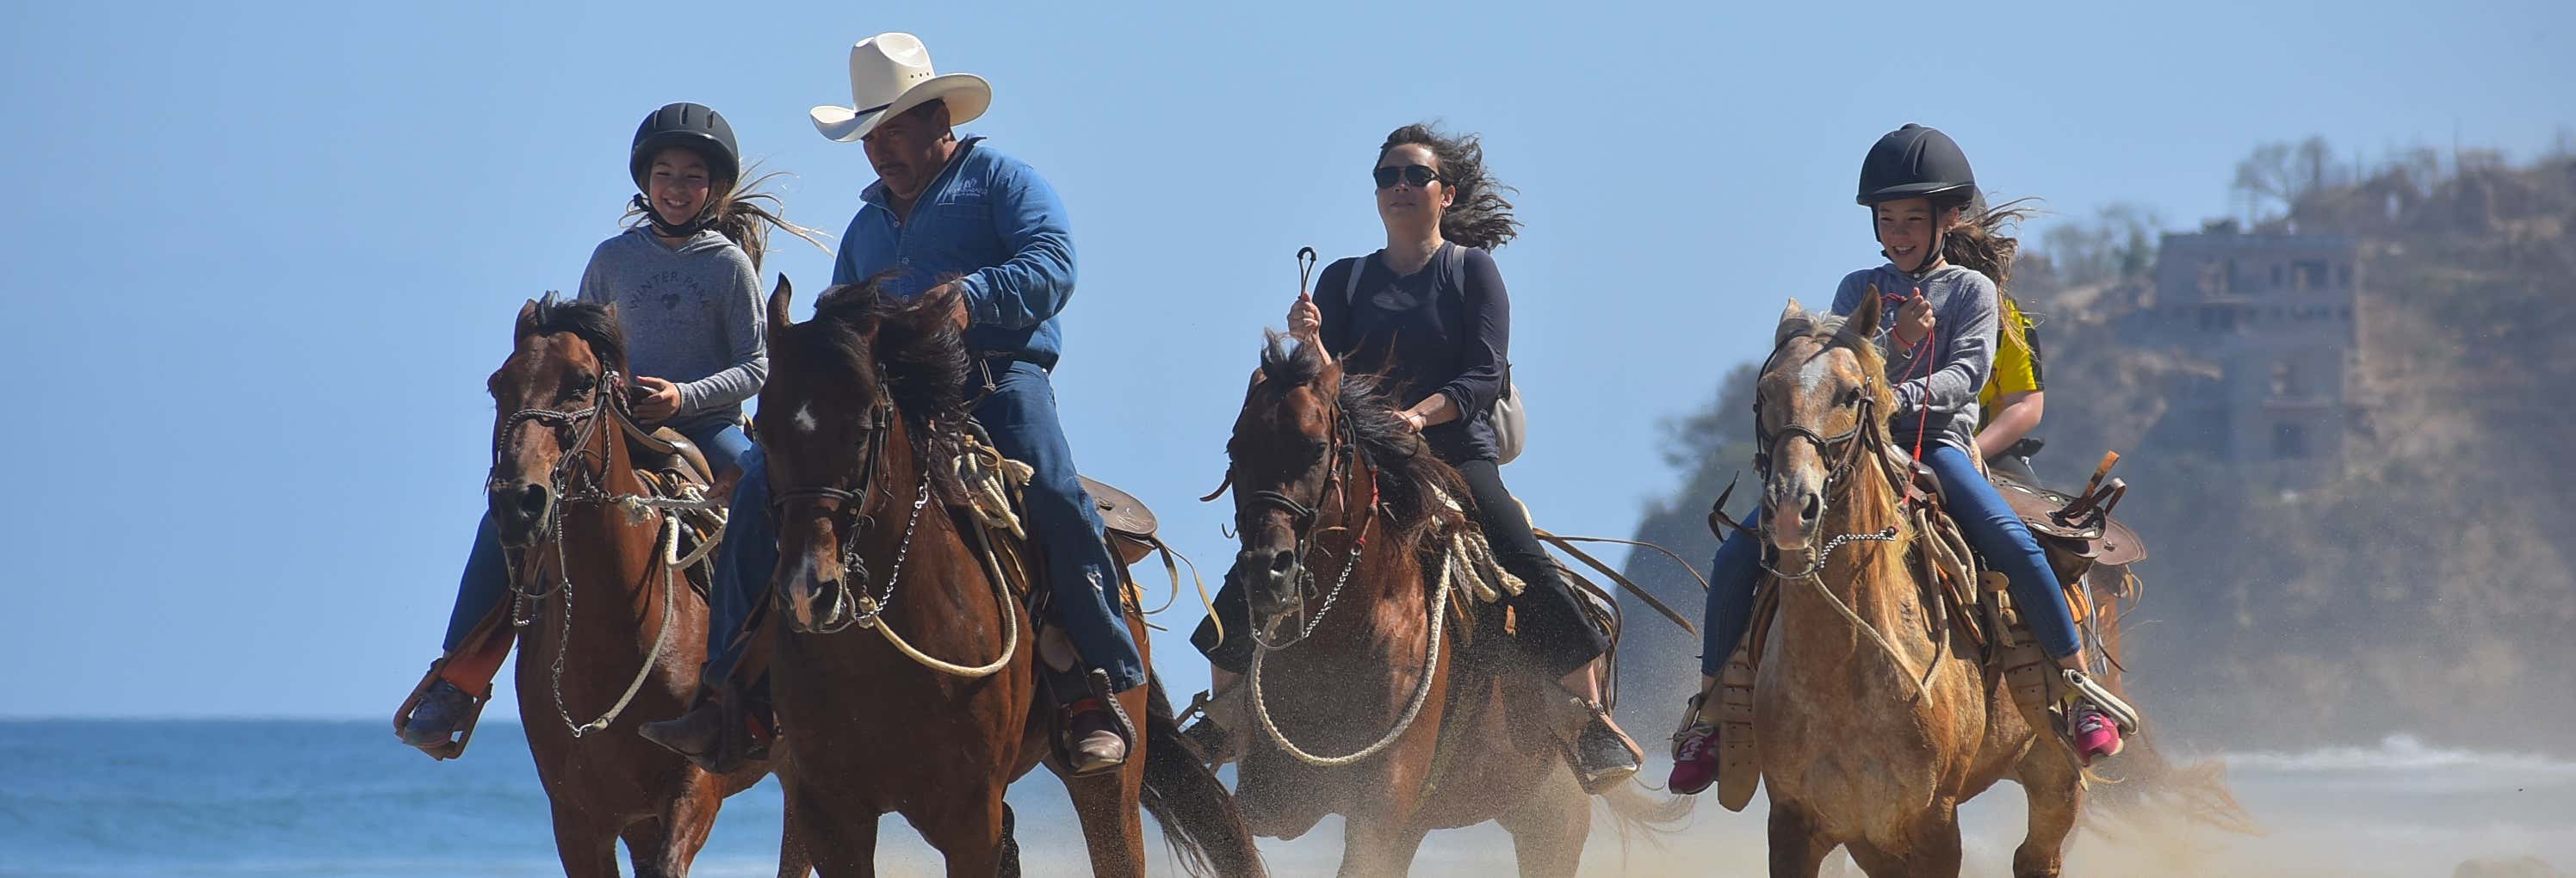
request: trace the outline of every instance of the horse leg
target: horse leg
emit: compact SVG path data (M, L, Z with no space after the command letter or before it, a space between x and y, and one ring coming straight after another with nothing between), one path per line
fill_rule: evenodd
M688 780L666 800L655 818L631 824L625 835L635 867L635 878L651 876L685 876L696 856L705 844L722 801L717 778L692 768L687 771Z
M1142 878L1146 872L1141 816L1138 805L1146 762L1141 740L1118 771L1089 777L1061 777L1073 804L1090 854L1092 873L1098 876L1132 876Z
M1395 878L1409 874L1410 866L1427 831L1380 815L1357 814L1345 816L1344 830L1345 852L1338 873L1341 878Z
M1850 856L1852 863L1870 878L1902 878L1913 875L1906 860L1866 841L1856 840L1844 845L1844 849Z
M1498 818L1497 823L1512 835L1519 874L1525 878L1568 878L1576 874L1591 821L1590 797L1570 782L1548 784L1517 807Z
M552 821L559 858L567 878L618 878L620 873L616 858L617 831L600 825L584 815L572 804L558 802L553 807Z
M1005 806L1002 787L998 783L954 806L936 810L904 811L905 816L930 845L944 856L949 878L986 878L1000 874L1004 853Z
M1817 878L1825 858L1834 846L1817 833L1812 821L1793 804L1774 800L1769 818L1768 830L1770 875L1774 878Z
M1960 873L1963 857L1961 832L1957 819L1955 803L1939 802L1934 809L1917 820L1908 837L1910 844L1905 856L1907 867L1905 874L1927 878L1956 878Z
M825 878L872 878L876 873L874 858L878 840L880 813L864 812L845 816L832 813L826 798L804 788L804 784L785 787L788 798L785 806L790 828L784 833L795 841L803 859ZM782 862L788 858L782 849Z
M667 822L658 816L632 822L619 832L627 847L634 878L676 878L684 873L670 867L666 858L670 835Z
M780 839L778 878L807 878L813 870L813 864L800 833L797 799L792 780L786 772L777 774L782 790L782 825Z
M2053 878L2061 873L2065 845L2079 817L2085 793L2079 767L2063 749L2045 740L2032 748L2017 768L2016 778L2027 795L2028 826L2025 840L2015 852L2013 865L2015 878Z

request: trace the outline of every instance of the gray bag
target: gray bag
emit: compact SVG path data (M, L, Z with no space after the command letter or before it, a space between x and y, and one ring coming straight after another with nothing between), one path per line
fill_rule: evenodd
M1509 464L1518 458L1526 447L1527 423L1523 399L1510 375L1510 367L1507 361L1505 387L1487 414L1496 434L1498 447L1498 464ZM1445 277L1463 279L1464 246L1444 244L1439 257ZM1355 307L1356 288L1368 257L1358 257L1350 266L1344 297L1345 307Z

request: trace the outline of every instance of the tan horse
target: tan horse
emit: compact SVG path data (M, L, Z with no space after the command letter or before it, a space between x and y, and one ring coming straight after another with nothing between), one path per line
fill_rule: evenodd
M1259 638L1245 685L1254 720L1239 767L1237 795L1254 833L1288 839L1302 835L1330 813L1345 815L1342 876L1405 875L1428 831L1495 822L1511 833L1521 875L1572 876L1591 828L1591 801L1572 772L1558 736L1565 700L1553 680L1522 670L1497 606L1486 605L1479 625L1458 614L1448 597L1473 571L1439 572L1439 547L1471 522L1440 499L1469 496L1457 472L1430 453L1364 376L1350 376L1306 347L1288 348L1274 337L1228 443L1242 551L1235 569L1255 631L1224 630L1224 638ZM1688 801L1656 803L1628 784L1603 795L1615 818L1630 826L1672 823L1687 813Z
M1960 614L1931 604L1906 559L1914 535L1902 507L1901 472L1882 463L1889 445L1884 421L1895 401L1869 330L1879 325L1879 299L1873 295L1848 320L1811 314L1792 302L1778 326L1775 350L1760 379L1756 408L1759 435L1773 437L1765 480L1766 517L1778 572L1808 574L1781 578L1777 610L1759 656L1753 719L1769 803L1770 872L1774 876L1816 876L1826 855L1841 845L1870 876L1957 875L1962 858L1957 806L2007 777L2017 781L2029 796L2027 837L2014 856L2015 876L2056 876L2084 798L2081 771L2069 750L2033 733L1996 672L1980 665L1977 647L1956 623Z

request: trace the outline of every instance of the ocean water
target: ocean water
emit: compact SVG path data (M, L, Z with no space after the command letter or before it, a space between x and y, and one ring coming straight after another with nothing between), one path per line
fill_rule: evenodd
M466 759L436 764L396 742L383 722L231 721L0 721L0 876L537 876L558 874L543 795L516 724L488 721ZM2070 875L2449 876L2470 860L2509 864L2506 876L2555 876L2576 871L2576 763L2548 757L2439 748L2400 737L2373 746L2226 756L2235 792L2267 831L2259 839L2185 827L2127 827L2079 836L2071 851ZM1707 806L1684 833L1622 844L1600 819L1585 861L1585 875L1761 875L1763 822L1758 801L1742 815ZM773 875L780 817L778 788L768 782L729 800L694 875ZM1011 791L1031 875L1081 875L1080 842L1059 784L1037 775ZM2022 820L2019 791L2008 784L1967 807L1969 874L2005 875ZM1433 834L1415 875L1510 875L1509 838L1491 826ZM1262 843L1275 873L1330 874L1339 854L1339 825L1329 821L1301 841ZM887 823L880 860L888 875L936 875L937 858L894 818ZM1176 874L1154 837L1155 874Z

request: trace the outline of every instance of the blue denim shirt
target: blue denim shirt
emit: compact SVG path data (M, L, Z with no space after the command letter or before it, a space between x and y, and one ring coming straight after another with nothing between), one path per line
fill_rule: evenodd
M970 136L918 199L908 221L897 221L882 180L863 191L864 205L844 232L832 282L846 285L886 275L892 294L911 298L952 277L961 280L972 322L965 341L976 354L1009 354L1052 368L1062 351L1061 330L1055 317L1069 301L1075 282L1074 257L1064 205L1051 186L1026 163L979 143L984 139Z

